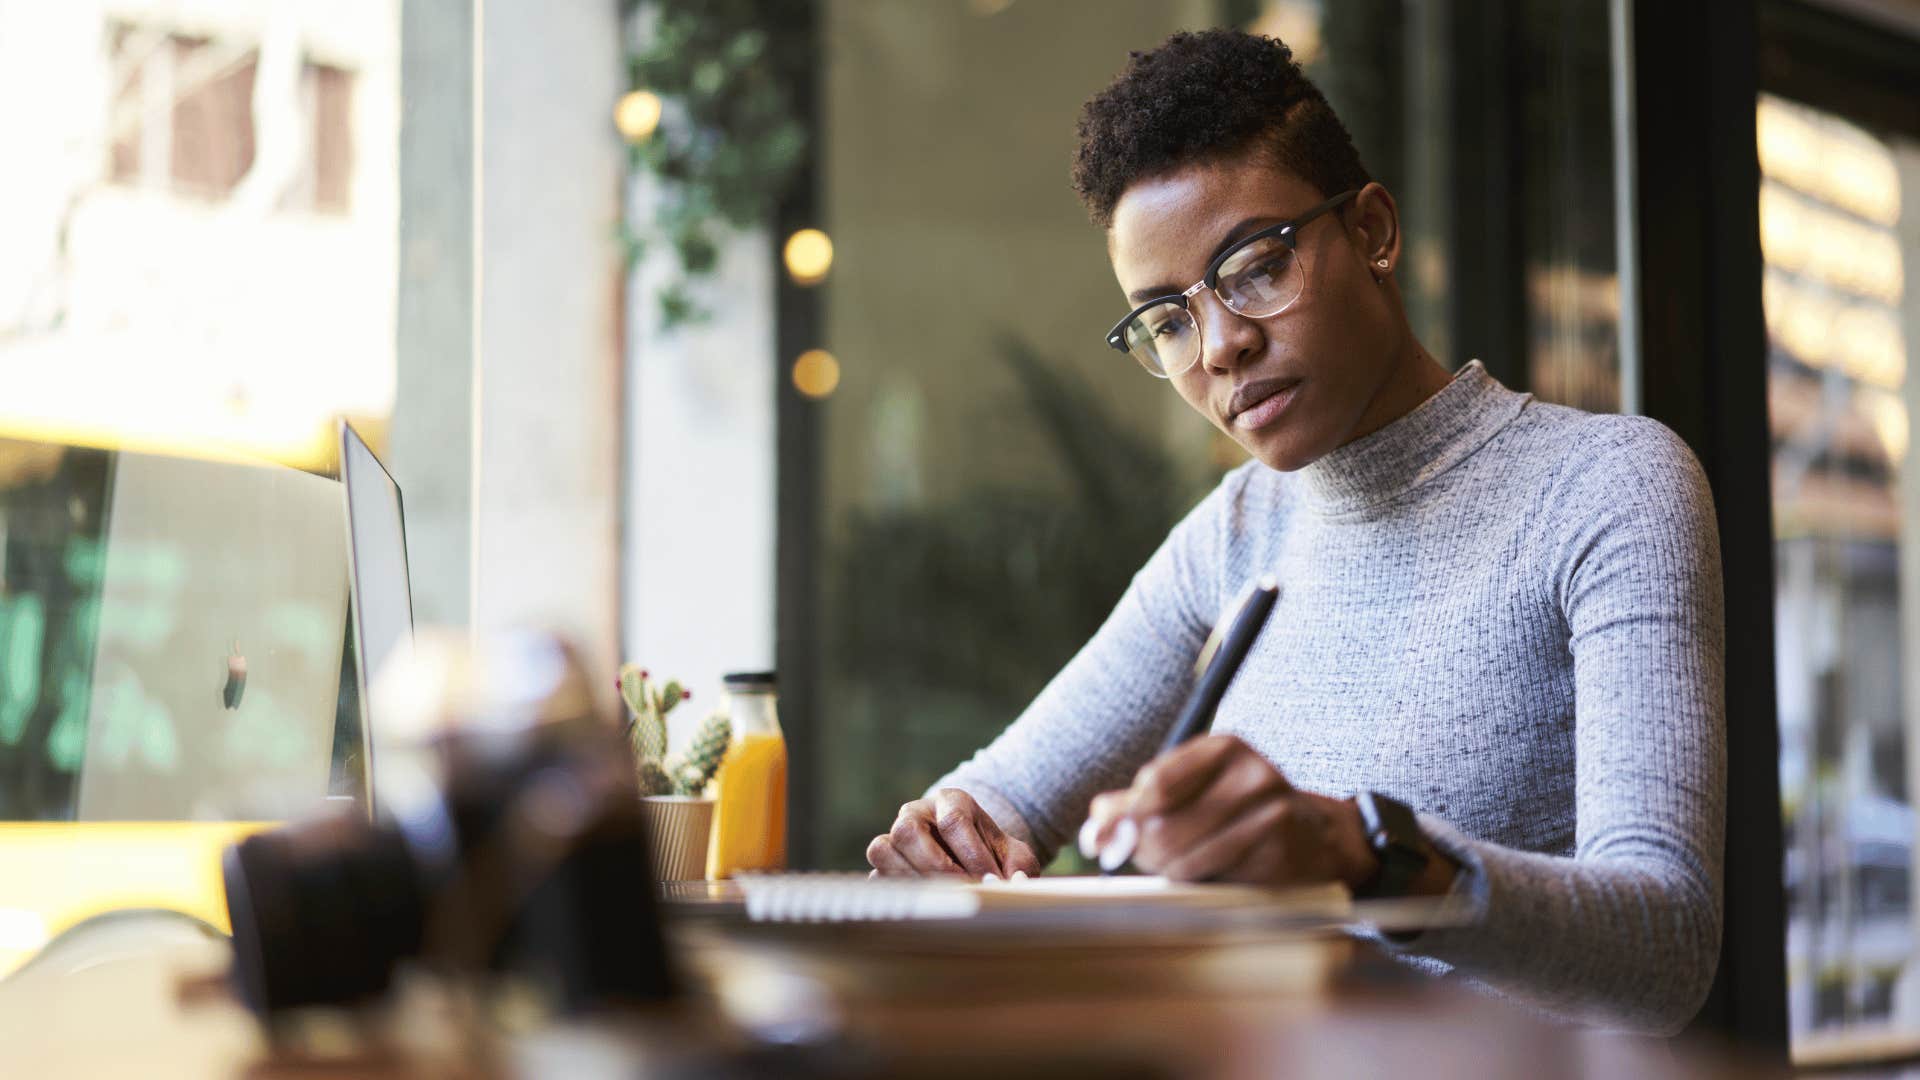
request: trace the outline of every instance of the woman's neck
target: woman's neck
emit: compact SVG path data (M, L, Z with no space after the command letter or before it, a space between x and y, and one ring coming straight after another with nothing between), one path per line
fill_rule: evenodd
M1410 332L1405 335L1396 359L1373 402L1349 437L1350 442L1365 437L1412 411L1448 384L1452 377Z

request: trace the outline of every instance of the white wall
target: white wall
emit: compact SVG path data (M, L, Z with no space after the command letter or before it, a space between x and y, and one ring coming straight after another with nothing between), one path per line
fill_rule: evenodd
M672 719L674 745L682 745L694 722L718 703L723 673L773 668L776 523L775 381L782 367L773 355L774 272L767 233L756 229L725 240L717 277L697 294L714 316L705 324L662 332L656 297L667 252L652 252L635 274L629 288L627 528L623 548L627 572L622 618L628 657L665 677L680 678L696 697ZM644 177L632 186L628 210L639 222L649 215L656 192Z

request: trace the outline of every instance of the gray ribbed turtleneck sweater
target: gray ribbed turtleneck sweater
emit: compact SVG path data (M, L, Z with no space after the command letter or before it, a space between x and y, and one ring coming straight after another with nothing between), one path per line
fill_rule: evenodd
M1236 469L1183 520L1134 579L1101 629L1001 736L938 785L963 788L1045 860L1076 833L1095 792L1122 787L1155 751L1190 685L1192 660L1221 612L1253 578L1271 571L1282 585L1277 607L1218 711L1213 731L1241 736L1301 788L1341 797L1373 789L1415 806L1427 834L1464 867L1451 895L1470 925L1427 933L1399 948L1424 966L1447 967L1549 1012L1648 1032L1677 1031L1703 1001L1717 960L1724 819L1723 620L1718 539L1710 492L1695 457L1669 429L1646 418L1586 413L1506 390L1475 361L1410 413L1290 474L1253 462Z

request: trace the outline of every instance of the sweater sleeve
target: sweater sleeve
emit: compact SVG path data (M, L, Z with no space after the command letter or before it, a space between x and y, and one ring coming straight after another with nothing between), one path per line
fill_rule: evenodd
M1192 663L1217 617L1222 544L1246 474L1244 468L1229 475L1180 522L1134 578L1102 626L1010 726L990 744L933 786L965 789L1004 828L1032 844L1043 865L1078 831L1094 794L1130 784L1133 773L1153 755L1190 685Z
M1721 878L1724 831L1724 621L1718 535L1710 490L1696 459L1680 439L1659 423L1636 417L1603 417L1569 457L1548 497L1539 570L1565 618L1575 672L1576 849L1571 858L1524 852L1478 840L1429 815L1421 818L1428 835L1463 867L1448 901L1460 906L1464 926L1432 931L1391 947L1442 961L1470 977L1561 1016L1662 1035L1681 1029L1702 1004L1715 972L1721 931Z

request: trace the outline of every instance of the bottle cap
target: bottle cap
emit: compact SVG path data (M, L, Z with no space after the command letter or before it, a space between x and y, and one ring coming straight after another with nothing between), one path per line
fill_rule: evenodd
M744 672L728 673L723 676L723 684L729 688L746 689L773 689L776 684L776 673L772 671L762 671L760 672Z

